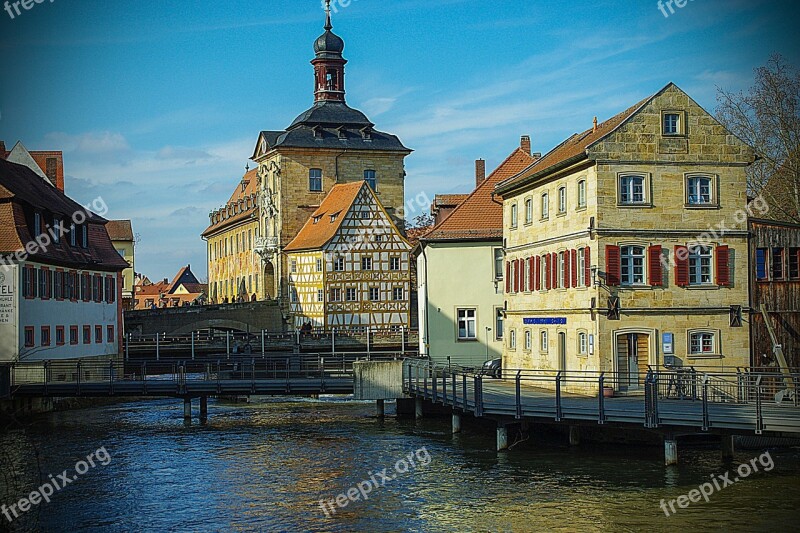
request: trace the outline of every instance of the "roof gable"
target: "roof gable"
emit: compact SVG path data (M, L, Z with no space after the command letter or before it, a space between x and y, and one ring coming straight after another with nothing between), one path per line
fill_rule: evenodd
M296 251L322 248L331 240L339 229L348 211L363 187L369 187L364 181L344 184L338 184L333 187L320 205L314 212L294 239L285 247L285 251Z

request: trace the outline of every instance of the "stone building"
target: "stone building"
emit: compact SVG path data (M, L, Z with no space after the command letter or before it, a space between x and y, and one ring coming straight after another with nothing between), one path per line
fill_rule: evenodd
M616 116L581 133L573 135L520 174L498 185L496 190L503 197L506 256L506 335L503 355L505 367L604 371L614 374L614 386L619 390L639 388L648 366L679 365L731 370L750 364L749 330L733 316L748 305L748 266L746 168L755 160L752 150L732 134L673 83Z
M28 167L41 177L45 179L63 193L65 189L64 184L64 168L63 155L62 151L48 150L50 151L30 151L25 148L21 141L18 141L11 150L7 150L4 141L0 140L0 159L23 165Z
M316 329L391 331L410 328L410 246L379 201L371 186L363 181L334 185L322 203L313 213L297 236L284 249L288 265L290 313L293 328L299 328L308 323Z
M255 246L262 259L261 276L265 294L279 298L287 311L288 271L284 248L298 233L311 215L319 208L323 200L337 184L367 182L390 217L398 223L403 217L405 172L404 159L411 152L396 136L379 131L363 113L348 106L345 100L345 66L347 62L343 57L344 41L332 32L331 17L328 11L324 33L314 42L314 105L298 116L286 130L260 132L252 158L257 164L259 211L258 218L260 231Z
M135 251L135 241L130 220L110 220L106 225L107 231L115 249L124 260L128 263L129 267L124 270L122 274L122 289L121 296L124 309L133 309L134 305L133 299L134 293Z

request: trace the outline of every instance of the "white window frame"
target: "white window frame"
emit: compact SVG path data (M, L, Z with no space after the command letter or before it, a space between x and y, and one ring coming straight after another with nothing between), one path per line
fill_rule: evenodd
M567 210L567 186L561 186L558 190L558 214L565 214Z
M691 356L718 356L721 352L719 345L719 336L720 332L717 330L699 329L697 330L691 330L687 331L687 353ZM705 351L703 346L706 346L708 340L710 344L711 351ZM699 351L695 350L695 346L699 347Z
M588 355L588 333L585 331L579 331L577 336L578 346L578 355Z
M456 314L457 318L456 329L456 338L460 341L470 341L477 340L477 309L473 307L467 308L457 308ZM470 325L472 329L472 333L470 336ZM464 333L462 336L462 329Z
M524 332L524 350L527 351L531 351L532 347L532 333L530 329L525 329Z
M714 248L710 246L694 245L689 248L689 254L687 259L689 272L689 286L706 286L714 284ZM703 280L707 277L707 281Z
M317 302L321 303L324 302L324 289L318 289L317 292Z
M633 244L620 246L620 285L629 287L636 286L641 286L645 284L646 276L646 247ZM641 277L638 279L636 272L636 268L641 268ZM642 249L640 254L633 253L637 249ZM641 265L636 264L640 259Z
M345 258L342 256L338 256L333 258L333 271L338 272L345 271Z
M370 256L362 256L361 259L361 270L364 271L369 271L373 270L373 264L372 257Z
M517 228L518 224L518 207L516 201L510 205L510 228Z
M663 110L661 116L661 134L666 137L681 136L685 135L685 114L683 111L675 110ZM667 131L667 116L676 116L677 118L675 125L675 131Z
M309 184L308 184L310 192L323 192L323 173L322 169L318 168L310 168L309 171ZM318 188L314 187L318 184Z
M531 224L533 220L533 205L532 198L529 197L525 199L525 224Z
M377 302L381 300L380 295L380 288L378 287L370 287L368 291L369 293L369 300L373 302Z
M641 174L623 173L618 174L618 203L622 206L637 206L648 205L649 198L648 191L648 180L647 176ZM635 180L641 180L641 199L636 201L636 191Z
M495 341L501 341L504 336L504 320L503 313L504 309L501 307L496 307L495 310Z
M509 349L512 350L516 350L516 330L514 329L510 329L509 332Z
M586 199L587 201L586 192L586 180L582 179L578 181L578 189L577 208L582 209L587 206Z
M345 290L345 301L348 302L353 302L358 301L358 291L356 288L352 287L347 287ZM352 294L352 299L351 297Z
M503 248L493 248L493 255L495 280L504 280L504 261L505 257Z
M578 287L585 287L585 280L586 258L586 247L579 248L577 255L578 257L578 265L577 263L578 270L577 275L578 283Z
M394 287L392 292L393 296L393 301L400 301L404 300L405 292L404 288L402 287ZM399 290L400 297L399 298L397 297L398 293Z
M549 194L546 192L541 195L540 205L541 215L541 220L545 220L549 219Z
M716 176L701 174L687 174L685 177L686 196L685 201L687 207L716 207L718 203L716 196ZM702 192L702 180L707 180L708 193L707 191L708 201L698 201L700 197L705 196Z
M549 349L549 339L548 330L544 329L540 331L540 353L548 353Z

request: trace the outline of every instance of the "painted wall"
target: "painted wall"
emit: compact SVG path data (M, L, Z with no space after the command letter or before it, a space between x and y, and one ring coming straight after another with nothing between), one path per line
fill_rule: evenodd
M0 361L10 361L16 358L18 351L17 340L19 336L18 327L19 323L18 288L19 269L16 265L0 266Z

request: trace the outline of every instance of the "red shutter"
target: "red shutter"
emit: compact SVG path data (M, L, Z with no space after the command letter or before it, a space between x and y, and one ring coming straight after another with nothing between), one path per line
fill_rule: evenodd
M608 245L606 248L606 282L608 286L617 286L620 284L621 272L621 266L620 247Z
M716 273L717 285L725 287L730 285L729 255L730 257L729 247L725 245L721 245L716 248Z
M663 286L663 278L661 260L662 247L660 245L650 246L648 252L649 266L649 283L651 286L658 287Z
M578 287L579 272L578 271L578 260L577 256L578 252L576 249L571 250L572 266L572 287Z
M552 284L551 265L551 255L546 253L545 258L545 289L549 291L552 287L551 282Z
M524 280L525 282L524 270L525 260L521 258L518 261L518 270L519 288L520 292L524 292Z
M689 259L688 261L689 252L687 246L676 246L674 250L675 273L676 285L681 287L685 287L689 285Z
M558 259L558 254L554 252L551 255L551 267L552 265L551 274L552 279L551 284L553 289L559 288L558 270L559 266Z
M537 255L535 258L535 279L534 277L535 282L534 286L536 291L541 290L541 257Z
M589 247L583 248L584 254L585 269L584 270L585 284L588 288L592 285L591 266L591 253Z
M531 256L528 260L529 275L528 286L528 291L534 291L535 283L535 258Z
M511 262L507 260L506 265L506 294L511 293L511 282L512 284L511 275Z
M572 273L571 264L571 254L569 250L567 250L564 252L564 270L565 268L564 276L564 280L565 288L571 288Z

